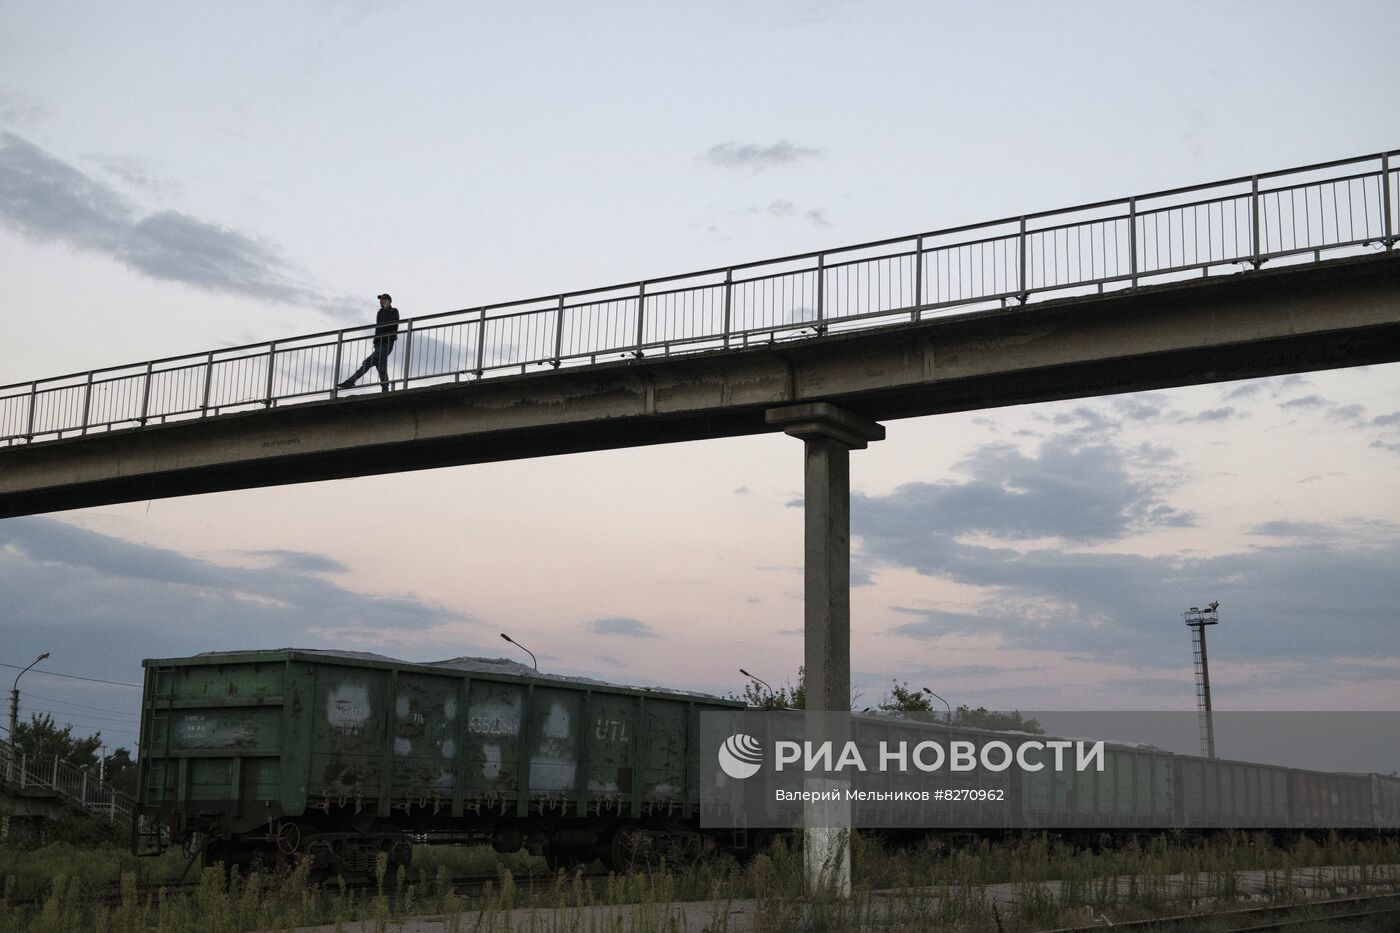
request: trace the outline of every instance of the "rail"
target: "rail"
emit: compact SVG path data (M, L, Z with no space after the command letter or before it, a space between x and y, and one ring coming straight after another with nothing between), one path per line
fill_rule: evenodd
M722 268L417 317L402 322L392 356L396 388L600 363L621 358L709 351L917 321L939 316L1260 268L1267 262L1316 262L1373 248L1395 249L1400 218L1400 149L1376 154ZM0 444L12 445L336 397L338 383L373 347L375 325L355 327L0 386Z
M29 756L19 752L11 743L0 741L0 784L9 789L55 796L70 806L115 825L128 825L135 807L135 801L87 771L63 760L58 756Z

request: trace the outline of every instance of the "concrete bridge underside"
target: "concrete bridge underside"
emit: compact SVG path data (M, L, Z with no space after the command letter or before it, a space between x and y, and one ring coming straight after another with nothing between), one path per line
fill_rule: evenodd
M1400 252L1386 254L1187 281L1130 291L1084 296L747 348L639 360L299 404L0 449L0 517L227 490L587 451L772 432L767 409L823 401L873 421L1395 361L1400 359Z

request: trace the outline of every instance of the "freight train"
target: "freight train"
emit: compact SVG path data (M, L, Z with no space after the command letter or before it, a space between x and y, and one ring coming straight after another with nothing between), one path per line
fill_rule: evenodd
M365 653L288 649L204 654L187 658L147 660L141 718L138 807L132 846L143 853L175 843L201 852L206 863L243 864L310 857L316 874L368 874L383 853L392 866L408 862L414 837L486 843L505 853L525 848L559 866L599 858L619 869L661 859L676 865L717 847L742 854L758 837L737 821L723 832L701 828L702 775L713 775L715 750L699 748L699 718L704 712L743 713L742 702L662 688L643 689L544 674L510 661L467 658L418 665ZM1142 827L1330 827L1369 831L1400 826L1400 780L1374 775L1332 774L1176 755L1158 750L1109 745L1105 772L1087 775L974 774L957 780L1006 783L1022 825L1074 828L1130 824ZM859 716L857 726L869 736L916 727L982 743L1004 735ZM970 827L991 825L971 806L963 810Z

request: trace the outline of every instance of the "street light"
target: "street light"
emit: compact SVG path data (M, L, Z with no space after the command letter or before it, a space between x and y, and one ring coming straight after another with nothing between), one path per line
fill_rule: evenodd
M515 641L508 635L503 632L499 634L504 640L516 646L531 656L535 671L538 671L538 665L534 654L527 648Z
M947 709L947 721L951 726L952 720L951 708L946 700L926 687L921 689L926 693L941 701Z
M50 656L48 652L44 652L16 676L11 692L10 703L9 732L11 744L15 741L17 728L19 697L18 683L21 676L41 661L46 659Z
M771 696L774 692L769 684L740 667L739 672L743 675L760 684L767 689Z

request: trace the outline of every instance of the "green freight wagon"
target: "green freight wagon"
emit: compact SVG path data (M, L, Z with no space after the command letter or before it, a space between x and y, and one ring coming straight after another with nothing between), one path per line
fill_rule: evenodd
M407 861L411 834L492 843L499 851L531 850L561 864L600 856L620 865L664 857L673 862L712 844L698 830L698 716L703 710L743 708L741 702L657 688L641 689L543 674L509 660L462 658L420 665L364 653L285 649L204 654L187 658L146 660L141 728L139 806L152 837L202 849L206 862L240 863L311 855L317 871L363 872L384 852L394 864Z

